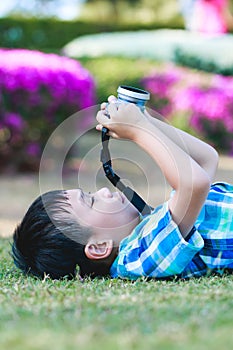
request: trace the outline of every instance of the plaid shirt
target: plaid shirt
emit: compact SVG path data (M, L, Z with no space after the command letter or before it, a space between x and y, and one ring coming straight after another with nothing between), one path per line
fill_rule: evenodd
M172 219L168 206L168 201L158 207L149 215L144 217L137 227L133 231L129 236L122 240L119 249L119 253L112 265L110 272L112 277L117 277L133 279L143 276L158 278L165 278L176 275L183 278L206 275L211 269L220 272L224 269L233 269L233 185L225 183L216 183L211 186L209 193L202 209L195 223L193 233L187 241L182 236L177 225Z

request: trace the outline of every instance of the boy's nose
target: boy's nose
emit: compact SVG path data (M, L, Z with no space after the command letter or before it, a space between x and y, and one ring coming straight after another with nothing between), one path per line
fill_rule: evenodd
M96 192L101 196L107 198L112 198L113 196L112 192L106 187L102 188L98 191Z

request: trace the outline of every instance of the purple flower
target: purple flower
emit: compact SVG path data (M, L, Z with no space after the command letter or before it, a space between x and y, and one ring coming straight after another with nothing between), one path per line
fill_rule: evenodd
M6 126L17 131L21 131L23 130L25 126L25 122L24 121L20 115L15 113L6 113L4 116L3 121L5 125Z
M200 133L208 140L216 145L220 148L232 153L233 117L233 77L225 77L218 75L206 74L185 68L178 68L171 65L164 64L161 71L143 79L144 88L150 90L152 99L156 109L167 117L172 123L173 117L177 121L179 116L186 116L188 124L194 129Z
M82 67L78 61L65 57L52 54L47 54L40 52L20 49L12 50L4 50L0 49L0 88L10 94L15 93L19 94L19 91L24 92L24 98L32 94L37 93L42 91L47 94L48 98L57 102L58 106L71 103L76 105L76 111L82 108L90 106L95 103L95 86L93 78L87 70ZM72 95L72 101L68 98Z
M92 106L96 103L95 96L95 83L93 78L89 72L81 66L79 62L73 59L53 54L47 54L37 51L21 49L0 49L0 96L1 100L0 121L0 125L4 128L9 129L10 134L9 143L9 151L11 146L22 148L27 154L31 154L38 158L38 163L41 150L46 142L48 137L53 131L63 120L81 109ZM95 116L88 114L88 120L80 122L77 128L86 125L90 125ZM35 135L40 135L40 144L34 143Z
M36 142L30 142L26 147L26 153L29 155L34 157L40 155L41 150L40 145Z
M151 93L156 95L162 98L167 97L172 86L180 80L180 76L176 70L171 70L173 71L163 72L158 72L151 76L143 79L142 82L146 89L150 91Z

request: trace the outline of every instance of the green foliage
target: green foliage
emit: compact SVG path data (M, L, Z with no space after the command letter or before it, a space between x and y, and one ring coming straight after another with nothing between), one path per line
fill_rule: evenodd
M227 275L220 277L215 276L187 281L147 281L143 279L133 282L118 280L105 279L81 281L78 278L72 281L63 280L59 281L53 281L47 278L42 281L35 278L23 276L13 265L9 253L10 246L8 239L0 239L0 257L1 261L0 284L0 348L11 350L43 350L53 349L60 350L101 350L105 349L118 350L122 349L133 350L145 349L176 350L224 349L231 350L233 346L233 339L231 335L233 323L232 319L233 305L233 275Z
M0 41L2 47L27 48L34 49L40 49L59 50L68 42L74 38L89 33L99 32L101 31L108 30L108 25L95 23L90 24L82 21L73 22L61 21L54 19L29 19L17 18L19 19L11 18L2 18L0 21ZM109 30L111 30L110 26Z
M160 0L116 0L112 1L106 0L88 0L82 11L82 17L87 19L96 21L97 18L105 21L111 19L111 21L125 23L137 23L137 22L146 24L147 23L163 23L163 27L170 27L170 23L179 23L183 28L183 20L179 11L179 6L176 0L166 0L168 1Z
M126 1L118 0L111 0L113 1L108 1L110 4L112 15L113 16L115 20L119 19L120 13L120 6L122 3L126 3L130 6L134 6L141 2L141 0L124 0ZM93 0L86 0L86 4L87 3L97 4L95 3L99 1ZM104 6L105 5L106 7L106 2L102 2Z
M54 19L16 18L0 18L0 42L1 47L16 48L22 48L37 49L45 51L60 51L65 44L81 35L105 32L130 30L151 29L161 28L165 26L162 21L151 24L136 23L126 24L115 23L108 18L107 20L103 21L96 20L91 22L83 20L71 21L61 21ZM171 22L167 24L172 28L179 28L183 25L179 22Z
M198 52L196 55L185 52L181 49L176 49L174 53L174 59L173 61L178 65L194 68L198 70L202 70L208 72L220 74L226 76L232 76L233 74L233 68L232 64L230 64L226 66L221 64L221 62L218 63L211 60L209 60L198 55ZM216 57L218 54L218 52L216 52Z
M139 84L142 77L150 73L154 69L159 67L159 63L151 60L143 59L134 59L119 57L99 57L97 58L82 58L78 60L82 63L82 66L89 70L94 77L96 82L97 95L97 99L98 103L105 101L108 96L112 94L116 94L117 87L122 84L130 85L139 87L143 86Z

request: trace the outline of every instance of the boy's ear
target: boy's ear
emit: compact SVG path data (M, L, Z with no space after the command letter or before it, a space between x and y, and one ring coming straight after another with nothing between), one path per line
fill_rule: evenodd
M84 250L86 257L92 260L97 260L106 258L111 254L113 247L113 241L111 240L103 240L99 241L89 241L86 245Z

